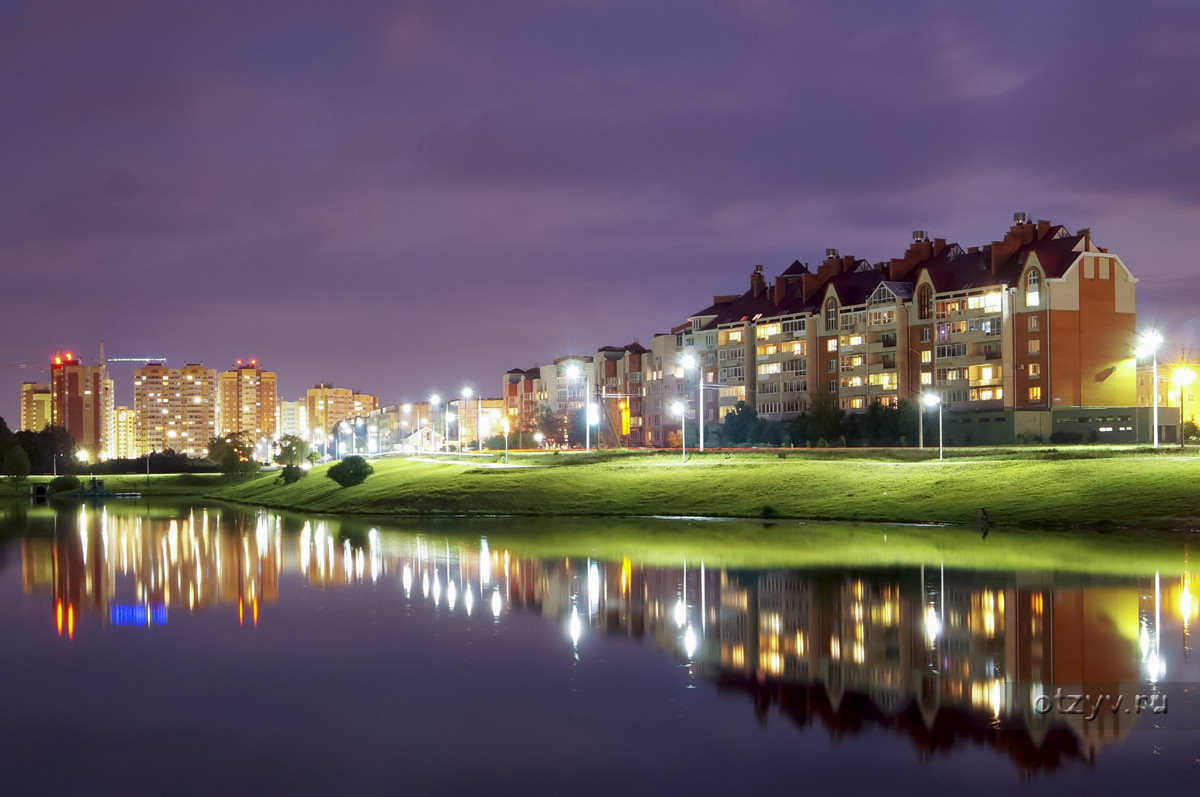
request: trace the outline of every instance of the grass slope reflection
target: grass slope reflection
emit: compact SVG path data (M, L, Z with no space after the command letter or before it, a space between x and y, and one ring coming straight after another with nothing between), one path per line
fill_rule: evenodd
M1183 546L1155 552L1164 568L1124 577L1056 572L1051 559L1040 571L948 567L944 558L884 565L868 559L832 566L834 553L814 567L728 565L703 556L704 541L691 542L700 553L668 563L663 548L653 564L632 549L625 555L575 553L533 556L508 545L506 523L476 521L451 536L435 530L418 535L271 513L199 507L144 515L122 508L80 509L34 518L31 526L50 532L19 542L24 592L47 596L59 635L76 636L106 625L151 626L169 622L173 612L224 611L248 627L269 620L284 574L301 574L309 586L349 588L391 579L410 601L426 601L441 612L489 612L502 629L506 612L530 608L558 623L576 654L588 634L646 639L720 690L745 695L764 720L773 710L799 725L822 725L836 738L879 728L909 740L922 758L979 744L996 751L1024 773L1052 770L1074 761L1094 761L1136 729L1158 727L1169 718L1140 707L1173 701L1170 720L1197 728L1180 693L1181 681L1195 680L1196 664L1188 661L1189 625L1197 618L1197 596ZM1123 712L1044 710L1048 696L1084 694L1122 696ZM931 541L954 530L925 530ZM466 528L487 536L463 537ZM547 533L536 546L550 546Z

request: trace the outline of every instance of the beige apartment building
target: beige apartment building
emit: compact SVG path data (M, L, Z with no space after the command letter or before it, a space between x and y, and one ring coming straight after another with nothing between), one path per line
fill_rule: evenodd
M50 384L29 382L24 382L21 386L21 413L19 430L39 432L51 423L52 409L52 394Z
M152 452L173 450L191 457L201 457L207 454L208 443L216 434L217 371L199 364L187 364L181 368L170 368L161 363L148 363L134 372L135 456L142 456Z
M133 459L144 455L143 451L137 444L137 414L132 408L123 406L115 406L113 416L113 443L111 447L111 457L118 459Z
M379 408L378 398L372 395L360 393L352 389L336 387L329 383L321 383L307 390L305 401L306 419L311 428L327 434L331 432L336 424L345 419L365 416Z
M244 364L240 359L232 370L218 373L217 406L216 419L218 434L223 436L235 433L244 433L258 442L272 439L276 436L277 390L277 373L263 370L255 359Z

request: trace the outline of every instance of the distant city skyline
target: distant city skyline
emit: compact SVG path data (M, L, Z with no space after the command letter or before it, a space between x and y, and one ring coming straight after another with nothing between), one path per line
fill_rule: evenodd
M194 360L221 370L252 356L278 374L283 399L325 381L378 395L381 405L456 392L463 384L499 396L503 372L664 333L719 294L740 292L756 263L775 276L796 259L816 265L828 246L875 263L902 254L916 228L967 247L990 244L1016 212L1091 231L1097 244L1119 254L1138 278L1138 326L1164 332L1164 360L1200 346L1200 322L1192 306L1200 285L1190 234L1200 226L1200 189L1186 166L1200 156L1200 7L1187 3L1016 2L995 6L805 3L758 0L727 4L494 2L309 4L211 2L198 6L48 1L6 5L0 13L0 145L10 155L0 191L0 280L6 305L0 331L0 414L11 429L19 426L21 381L46 382L49 374L10 366L45 363L68 346L92 363L102 339L111 357L164 353L173 368ZM119 404L128 404L135 362L112 368Z

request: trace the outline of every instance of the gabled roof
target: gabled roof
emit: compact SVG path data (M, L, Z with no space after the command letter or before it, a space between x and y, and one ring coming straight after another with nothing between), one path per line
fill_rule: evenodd
M776 314L777 310L775 303L769 298L769 290L756 297L749 291L727 306L718 317L702 328L711 329L727 324L753 320L759 317L770 316Z

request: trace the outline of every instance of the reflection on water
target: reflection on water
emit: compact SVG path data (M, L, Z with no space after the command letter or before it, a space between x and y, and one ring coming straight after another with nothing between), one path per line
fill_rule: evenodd
M1199 606L1185 558L1180 572L1143 578L1094 580L1048 573L988 573L947 570L938 564L900 569L730 570L684 561L676 567L646 567L633 560L531 559L489 545L487 538L467 542L370 529L358 531L324 520L291 520L274 513L205 508L146 515L84 506L68 515L56 514L52 533L19 541L22 588L29 595L46 597L46 621L68 639L112 626L160 627L179 612L225 612L236 626L253 627L269 619L281 596L281 576L295 574L311 587L340 590L391 579L411 601L424 601L443 612L485 613L502 632L507 612L532 609L560 626L576 657L586 634L645 638L724 692L745 695L763 722L774 711L801 726L822 725L835 739L877 728L908 738L923 757L976 744L1000 750L1024 772L1055 768L1071 758L1089 760L1137 727L1155 727L1170 695L1167 659L1189 661L1189 628ZM1091 697L1080 714L1053 699L1074 694L1109 695L1118 708L1110 711Z

